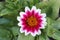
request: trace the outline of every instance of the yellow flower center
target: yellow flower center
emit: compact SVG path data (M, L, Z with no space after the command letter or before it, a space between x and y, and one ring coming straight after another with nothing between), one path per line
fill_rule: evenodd
M37 21L35 17L32 16L28 18L27 21L27 22L29 26L33 26L37 25Z

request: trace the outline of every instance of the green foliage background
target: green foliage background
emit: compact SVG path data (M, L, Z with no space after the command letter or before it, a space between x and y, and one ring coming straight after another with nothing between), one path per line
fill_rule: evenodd
M56 40L60 40L60 20L59 16L57 15L59 15L60 1L60 0L5 0L4 2L0 2L0 40L49 40L49 37L51 37L55 39ZM47 15L47 25L45 29L40 31L42 31L42 34L38 36L34 37L30 36L32 35L25 36L25 35L20 33L19 30L19 28L17 24L18 23L17 19L17 15L18 16L20 11L24 11L25 6L29 6L31 9L32 6L36 6L36 7L41 9L43 13L44 11ZM58 19L55 18L57 18L58 16Z

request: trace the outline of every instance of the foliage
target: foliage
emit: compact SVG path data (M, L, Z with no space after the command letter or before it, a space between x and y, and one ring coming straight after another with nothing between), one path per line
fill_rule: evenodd
M60 0L45 0L47 1L41 0L6 0L1 2L0 3L0 40L49 40L49 37L51 37L57 40L60 40L60 21L59 16L57 15L59 15L60 1ZM16 19L19 14L20 11L24 11L25 6L29 6L31 8L34 4L36 7L41 9L43 13L44 11L47 15L47 25L45 29L43 31L42 29L42 34L38 36L34 37L30 36L32 35L25 36L25 35L20 33L19 30L19 28L17 24L18 23L17 19ZM57 18L58 16L58 19L55 18Z

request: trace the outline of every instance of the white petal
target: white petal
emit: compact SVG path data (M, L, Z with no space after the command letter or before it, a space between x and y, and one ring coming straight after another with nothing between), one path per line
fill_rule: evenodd
M22 33L24 32L24 31L22 27L20 29L21 34Z
M27 30L25 30L25 34L26 36L31 32L27 32Z
M39 35L41 34L41 31L39 29L37 33L36 31L37 35Z
M39 16L41 12L41 9L37 9L36 12L38 12Z
M36 11L36 7L34 5L31 10L31 11L34 10Z
M19 22L18 25L19 26L23 25Z
M44 29L47 24L46 20L43 20L42 24L40 25L43 26L39 28Z
M26 14L24 12L20 12L20 15L23 19L23 15Z
M34 38L36 36L36 32L32 33L31 31L31 34Z
M42 23L46 26L47 24L47 22Z
M43 23L46 22L46 18L41 18Z
M17 20L20 21L20 17L18 15Z
M29 7L25 7L25 12L30 11Z
M47 24L46 19L47 18L42 18L42 22L43 24Z
M42 17L46 17L46 13L42 13L41 15Z
M42 23L40 29L44 29L45 27L44 23L43 25Z
M35 33L30 32L33 37L37 36L35 35L40 35L41 33L41 31L39 30L37 31L33 32Z

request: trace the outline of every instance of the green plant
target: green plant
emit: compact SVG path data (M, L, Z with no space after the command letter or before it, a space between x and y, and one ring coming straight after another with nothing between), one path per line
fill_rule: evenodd
M59 32L60 26L60 19L58 18L59 19L55 19L58 17L59 13L60 4L60 0L49 0L43 1L45 0L41 1L43 0L5 0L5 2L0 2L0 40L49 40L49 37L51 37L57 40L60 40L60 30ZM20 33L19 30L19 28L17 24L18 23L17 19L17 15L18 16L20 11L24 11L25 6L29 6L31 8L34 4L36 7L41 9L43 13L44 11L47 15L47 25L45 29L43 31L42 29L42 34L38 36L34 37L30 36L32 35L26 36L25 35Z

